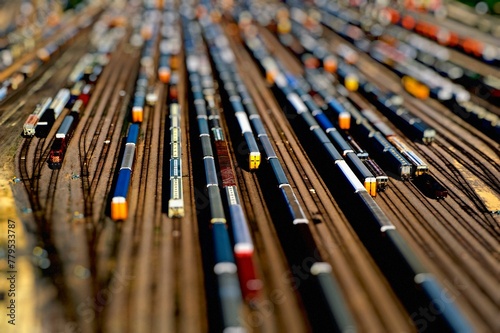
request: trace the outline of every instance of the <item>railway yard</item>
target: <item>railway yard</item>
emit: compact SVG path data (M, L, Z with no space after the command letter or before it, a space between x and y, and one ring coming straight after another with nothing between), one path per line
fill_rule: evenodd
M56 24L42 26L28 39L0 38L0 306L1 310L0 332L500 332L500 42L497 17L481 17L449 1L439 9L410 8L397 0L383 6L376 1L148 1L102 1L64 12Z

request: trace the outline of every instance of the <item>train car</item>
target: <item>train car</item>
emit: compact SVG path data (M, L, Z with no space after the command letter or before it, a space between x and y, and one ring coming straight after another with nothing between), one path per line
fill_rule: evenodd
M250 121L263 148L268 163L271 167L278 187L285 201L291 216L293 224L309 223L300 204L286 176L282 166L268 136L267 132L264 126L255 106L247 90L241 82L241 78L235 79L239 74L234 71L234 77L237 89L243 98L242 102L249 116ZM260 41L254 38L252 47L259 45ZM259 50L251 48L254 52ZM261 70L265 71L264 66Z
M349 134L347 137L347 140L349 144L360 160L363 161L367 160L369 157L369 155L367 151L362 148L361 147Z
M180 119L181 115L178 103L172 102L170 105L170 142L171 153L170 160L170 185L171 189L170 194L170 198L168 202L168 216L172 218L177 217L179 218L184 216L184 204L182 186L182 169L181 146L181 129L180 125L181 123Z
M64 88L59 91L48 108L40 119L42 121L53 122L57 119L64 109L69 101L70 97L70 91Z
M475 92L478 93L482 93L483 96L486 95L486 99L490 102L495 105L500 105L500 79L492 75L487 75L480 81L481 85Z
M73 117L77 123L79 121L81 113L82 113L85 107L85 105L83 101L79 99L75 101L75 102L70 110L70 114L69 115Z
M8 91L8 87L6 86L1 86L0 89L0 101L4 100L7 96Z
M416 179L415 181L425 193L427 195L433 198L438 200L446 198L448 195L448 190L439 183L432 175L428 174L424 174Z
M498 61L497 49L492 45L480 41L474 38L463 35L460 35L453 31L447 29L414 17L410 15L405 15L400 18L393 14L390 14L392 19L397 21L401 26L410 31L414 31L418 34L436 42L436 45L441 45L451 47L487 63L494 63Z
M62 112L66 106L70 98L70 91L67 89L61 89L53 100L50 105L40 118L35 129L35 134L39 137L46 137L50 131L55 121L59 116Z
M412 175L412 166L387 139L379 132L372 131L367 138L368 141L379 162L389 170L396 174L404 180L410 179Z
M90 99L90 97L95 87L95 85L91 84L86 84L82 89L82 90L78 98L78 99L82 101L83 105L83 106L87 106L88 103Z
M500 136L498 132L499 121L499 117L495 114L489 111L483 107L471 101L464 101L458 102L454 101L452 110L459 110L463 118L467 119L468 122L485 133L491 137L498 142Z
M73 84L83 79L84 77L84 71L87 66L93 62L94 56L93 54L89 53L86 54L86 55L81 58L80 59L75 66L71 72L68 78L68 83Z
M77 119L70 115L68 115L63 121L57 132L49 154L48 162L49 168L54 169L60 169L65 155L68 144L77 122Z
M436 133L435 129L428 125L422 120L403 107L403 98L393 93L385 93L380 90L371 83L362 84L362 93L372 102L376 105L381 112L395 123L408 135L421 141L426 144L431 144L434 140ZM382 131L381 127L388 128L371 110L370 112L373 116L370 121L378 129ZM367 110L364 115L367 116L368 112Z
M86 81L87 83L91 84L95 84L100 76L103 70L103 66L97 64L93 67L92 71L88 77Z
M32 77L35 72L40 66L41 62L37 59L35 59L27 63L21 67L20 72L25 76L23 77L28 78Z
M36 54L37 54L37 56L42 62L47 63L51 58L57 51L59 47L58 43L57 42L53 42L38 50Z
M85 85L85 81L77 81L72 87L70 91L70 97L67 103L69 107L70 106L74 104L74 103L81 94L84 86Z
M336 99L332 97L328 96L327 96L325 100L325 101L330 109L336 113L338 119L338 123L339 129L344 130L349 130L351 125L351 113L347 111L345 106L339 100L339 98Z
M25 80L25 76L21 73L19 72L15 72L10 78L10 84L9 89L12 90L17 90Z
M402 80L402 84L405 90L410 94L415 97L419 99L427 99L429 96L430 92L428 87L417 80L415 78L407 76L403 76Z
M373 160L369 158L366 159L362 161L370 172L375 176L377 185L376 190L379 192L383 192L386 188L388 184L389 180L387 175L379 165Z
M84 105L82 101L78 99L73 105L70 111L70 114L65 117L63 121L56 134L55 139L50 152L48 162L50 169L60 169L63 160L66 153L67 147L80 118L80 115L83 111Z
M395 136L388 137L388 139L393 146L413 165L412 174L417 177L423 175L429 171L428 165L418 156L403 143L399 138Z
M347 163L351 166L351 170L357 175L359 179L364 181L364 187L372 197L376 197L378 191L377 186L377 179L361 160L357 156L354 152L348 152L344 157Z
M138 76L136 80L134 95L132 102L131 119L133 123L139 123L143 121L144 115L144 110L146 102L146 98L148 86L148 72L151 72L143 65L142 65Z
M38 103L34 111L27 119L23 126L23 132L24 136L31 137L35 135L35 129L37 125L39 120L50 105L52 101L52 97L48 97L43 99L42 100L39 104Z
M160 80L164 83L168 84L170 80L171 73L170 62L170 56L166 54L162 54L159 61L158 76Z
M85 67L83 71L83 77L82 79L86 81L88 83L90 83L90 76L92 75L94 68L95 64L92 60L92 62L88 63Z
M146 96L145 100L148 106L154 106L158 100L158 94L155 87L153 86L149 86L151 87L148 87Z
M145 99L146 97L144 92L140 91L141 92L136 92L134 96L133 104L131 118L132 116L132 122L136 123L138 122L142 122L144 117L144 113Z
M328 72L333 74L336 73L338 66L338 59L333 55L327 55L323 60L323 66L324 70Z
M134 162L135 152L139 131L139 124L130 124L125 146L125 149L120 168L118 173L118 177L111 203L111 217L114 221L125 220L128 218L128 207L127 198L130 185L133 164Z

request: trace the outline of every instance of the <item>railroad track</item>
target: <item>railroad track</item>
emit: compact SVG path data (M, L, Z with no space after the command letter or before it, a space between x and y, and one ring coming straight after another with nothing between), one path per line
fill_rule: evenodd
M21 180L24 184L33 210L38 210L40 205L37 200L33 200L33 193L34 189L33 184L33 174L30 174L28 167L28 155L31 143L33 139L32 138L28 138L23 141L21 149L18 160L19 162L19 167L21 175Z
M59 177L59 170L52 170L47 191L45 205L45 219L48 221L52 221L53 215L53 209L55 201L55 194Z
M112 157L113 161L117 160L119 149L114 152L115 153L110 152L110 146L109 142L113 139L115 132L121 132L123 127L118 126L120 115L126 114L127 107L130 100L130 94L126 93L122 90L120 93L120 100L113 106L118 110L114 112L112 117L110 130L106 132L105 144L98 160L96 170L94 176L90 182L90 188L94 190L90 194L91 201L94 201L97 187L100 179L104 176L104 170L108 155L109 153ZM112 177L110 177L106 183L105 193L111 193L112 189ZM101 205L100 216L100 223L104 217L107 205L106 201ZM112 173L113 169L111 169Z
M151 330L151 302L152 296L151 287L153 274L144 274L150 269L148 264L153 252L152 240L155 220L155 214L154 207L151 211L149 204L152 203L148 194L154 188L156 194L156 182L154 179L156 172L153 173L153 166L149 165L152 152L155 148L151 146L153 138L155 115L152 108L149 106L144 107L144 118L142 123L137 146L137 154L135 170L141 170L133 175L139 177L138 196L136 207L134 211L130 210L135 230L134 240L131 245L132 251L135 255L131 258L132 263L131 268L135 273L137 278L134 284L135 287L130 296L138 300L132 305L133 313L129 326L132 330Z
M130 97L127 93L130 89L130 79L137 69L137 65L129 71L125 70L125 63L127 59L132 61L137 58L129 58L125 51L125 37L110 61L110 66L105 69L95 88L94 94L98 98L92 98L86 109L88 117L80 135L84 139L79 141L79 150L82 186L84 197L84 215L93 225L94 213L94 200L109 151L109 143L104 143L104 147L99 152L99 156L94 156L97 149L100 148L100 138L105 134L105 140L110 140L113 136L117 127L120 127L119 117L124 113L122 108L126 107ZM110 118L109 126L105 133L101 133L105 127L107 118ZM125 97L115 92L123 89L125 92ZM125 59L118 59L118 55L125 57ZM93 157L97 160L94 167ZM110 109L111 117L107 116ZM101 207L100 212L104 211Z
M199 141L192 141L189 134L195 129L191 126L187 96L188 86L187 72L185 66L181 65L179 69L178 94L179 104L181 111L181 129L183 157L182 165L183 183L183 197L185 201L185 219L175 219L171 228L167 228L163 242L165 249L171 249L170 256L166 255L166 250L162 250L162 256L167 257L173 261L172 266L175 272L175 281L172 287L175 291L177 307L172 305L171 312L175 318L175 327L180 331L208 331L207 304L203 300L206 294L203 283L204 278L201 255L201 250L197 218L196 197L193 180L194 169L194 160L192 155L187 153L191 151L191 144L197 144ZM166 246L171 243L170 234L174 240L173 249ZM165 115L164 124L166 130L169 119ZM180 51L179 58L184 59L184 50ZM164 165L167 163L169 156L165 156ZM180 315L174 315L177 310ZM182 260L173 260L177 257ZM166 293L168 290L163 289ZM167 193L164 189L163 193Z
M46 138L37 139L27 138L23 142L18 158L21 175L21 179L26 189L31 206L36 220L39 215L44 215L47 207L42 205L39 198L41 172L48 157L53 139L49 141L49 145L46 145ZM31 145L34 140L36 141L36 145L33 158L32 159L29 153ZM30 172L28 164L28 160L32 160L32 167Z
M86 110L90 111L87 122L83 128L80 136L84 139L79 141L79 150L81 170L81 176L84 198L84 215L88 218L93 216L93 205L92 194L95 190L91 188L93 178L92 178L90 169L91 159L96 147L100 132L104 125L104 122L99 122L92 135L90 135L94 118L97 114L99 108L103 113L104 106L108 101L109 97L114 85L118 79L119 75L119 71L111 71L111 67L109 71L112 76L111 80L103 76L95 89L94 94L99 96L94 106L89 104ZM101 94L98 88L100 84L105 85L106 83L108 84ZM89 138L91 138L90 144L87 143ZM116 65L118 70L122 66Z
M102 115L101 121L99 122L100 126L97 130L87 151L87 156L93 156L97 146L101 131L105 123L109 118L109 127L105 134L104 145L97 159L97 164L93 172L93 176L89 182L90 189L89 194L90 202L94 203L97 190L100 182L104 176L105 165L108 159L108 154L110 154L110 142L114 137L116 132L121 132L123 126L120 126L121 122L121 118L126 112L131 95L129 93L132 89L133 82L132 78L135 74L134 70L130 71L122 71L115 86L115 95L117 90L119 92L117 97L116 94L109 105L111 112L111 118L106 111ZM104 213L108 202L104 201L100 210L100 219L104 218ZM111 183L107 181L106 193L111 193Z
M496 164L492 159L479 152L478 153L482 158L488 160L490 163L491 167L499 172L497 174L485 168L481 168L481 165L484 165L473 153L466 150L450 140L444 140L453 147L451 150L449 146L436 139L436 145L445 151L449 155L461 164L468 167L468 170L475 176L480 179L500 196L500 177L497 175L500 174L500 165ZM459 154L454 150L459 150L461 154ZM449 164L451 168L452 163ZM432 150L436 153L435 149Z
M473 187L469 183L460 170L451 162L444 152L445 152L449 154L449 149L445 146L439 144L439 147L444 149L443 153L438 149L430 146L429 149L438 157L440 161L446 165L446 169L437 163L433 164L434 167L439 170L442 174L447 176L447 180L457 188L463 191L463 192L473 204L478 211L473 211L465 201L458 195L450 191L449 195L451 195L466 211L468 217L471 217L493 235L497 234L497 231L492 227L496 224L494 218L486 213L487 211L482 201L478 196ZM431 157L430 155L422 151L421 154ZM463 220L466 218L462 217L459 219ZM455 157L456 153L451 156Z
M53 171L52 170L45 200L42 205L40 193L40 180L43 168L47 159L53 139L45 148L46 138L37 139L27 138L23 141L18 157L19 169L21 175L21 179L25 188L32 210L31 215L35 222L36 232L35 244L47 251L50 262L50 269L46 269L42 270L42 274L50 278L57 291L59 300L67 305L70 301L70 289L63 278L64 272L64 268L63 261L54 240L52 220L52 210L54 206L54 195L59 175L59 171ZM69 309L63 312L66 318L74 318L74 313ZM35 151L30 152L30 148L35 140L36 144ZM32 160L31 172L27 161Z
M493 298L496 293L491 273L491 269L495 270L494 265L495 258L483 259L487 251L483 251L483 257L476 255L477 251L469 252L473 248L470 244L465 251L464 247L470 242L470 238L461 233L461 237L457 237L456 222L432 204L422 201L418 205L410 200L401 188L405 187L413 195L420 195L416 187L403 184L396 183L388 190L394 192L398 198L401 198L402 203L418 223L410 222L407 214L398 207L394 207L391 199L384 196L383 200L399 221L406 231L412 235L412 239L429 258L435 266L436 271L443 275L444 281L454 281L454 285L449 286L453 292L463 298L459 304L467 311L467 315L477 316L474 320L476 325L479 325L478 319L492 326L495 320L492 310ZM437 217L429 219L418 206L422 205ZM468 288L464 290L456 290L462 285L470 286L474 284L477 288ZM454 280L456 276L460 276L460 282ZM464 237L469 238L467 243L463 243ZM491 267L489 273L483 266Z

